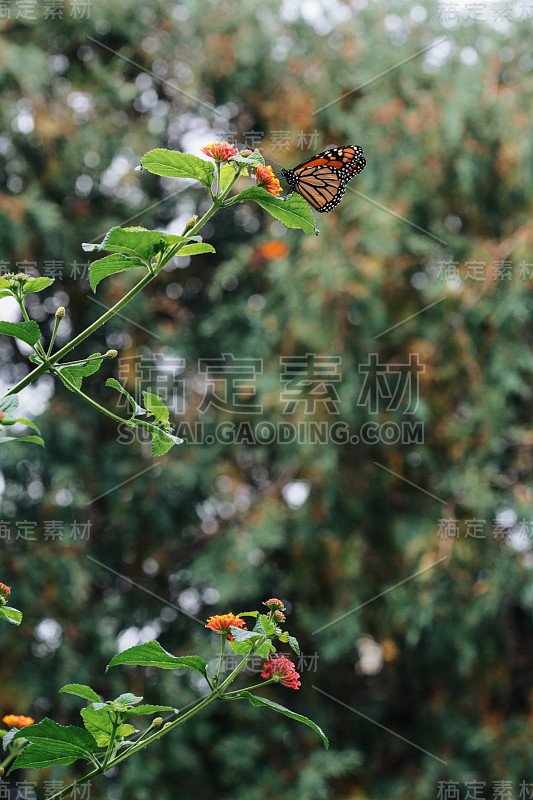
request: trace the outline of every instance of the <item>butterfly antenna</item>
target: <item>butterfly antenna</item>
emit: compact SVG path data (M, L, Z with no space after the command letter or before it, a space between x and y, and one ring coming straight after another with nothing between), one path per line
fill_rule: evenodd
M265 156L265 160L266 160L275 164L281 168L282 170L284 169L283 165L280 164L272 159ZM274 172L276 172L275 170Z

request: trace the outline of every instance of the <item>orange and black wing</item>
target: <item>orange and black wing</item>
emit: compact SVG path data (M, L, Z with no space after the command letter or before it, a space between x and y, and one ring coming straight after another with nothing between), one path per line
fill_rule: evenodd
M303 196L306 201L319 212L329 212L338 205L344 194L347 182L364 169L366 162L362 154L364 150L359 146L349 145L340 147L332 148L307 160L292 170L283 170L282 173L291 187Z

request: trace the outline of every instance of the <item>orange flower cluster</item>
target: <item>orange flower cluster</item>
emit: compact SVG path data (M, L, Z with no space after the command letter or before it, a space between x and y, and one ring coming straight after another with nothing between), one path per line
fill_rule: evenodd
M266 166L256 165L254 176L258 186L266 189L272 195L277 196L281 191L281 185L279 181L275 176L271 166Z
M0 582L0 598L4 598L8 596L11 592L10 587L9 587L3 583Z
M277 239L262 243L258 247L257 252L259 256L267 260L272 260L285 258L289 252L289 247L284 241Z
M10 714L3 717L2 722L10 728L15 727L20 729L21 728L34 724L34 719L23 715Z
M234 641L230 631L231 626L237 627L242 629L246 629L246 625L243 619L234 615L233 613L228 613L224 615L218 615L208 618L206 627L218 634L226 635L229 641Z
M232 144L226 141L221 143L215 142L200 149L204 154L218 162L224 162L228 160L232 157L238 155L238 149Z

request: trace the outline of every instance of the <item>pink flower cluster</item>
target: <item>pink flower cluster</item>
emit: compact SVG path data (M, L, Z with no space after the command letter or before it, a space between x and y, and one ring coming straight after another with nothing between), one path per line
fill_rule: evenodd
M301 685L300 676L297 672L292 661L282 655L269 656L269 661L263 664L263 671L261 675L264 679L279 682L288 688L299 689Z

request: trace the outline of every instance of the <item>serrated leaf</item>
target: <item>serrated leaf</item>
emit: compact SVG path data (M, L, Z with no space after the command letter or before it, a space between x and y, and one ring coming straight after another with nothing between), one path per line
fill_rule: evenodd
M76 726L62 726L47 718L46 718L39 723L21 729L14 735L14 740L23 738L29 740L28 744L12 765L10 772L14 769L23 768L41 769L59 763L68 765L81 758L85 758L97 749L97 744L93 737L85 730Z
M27 294L41 291L50 286L54 281L54 279L47 277L39 277L28 280L24 283L22 293L25 297Z
M124 719L128 719L131 717L141 715L147 715L165 712L166 711L171 711L177 714L179 710L169 706L164 706L144 704L133 709L125 711L124 715Z
M13 727L3 735L2 740L3 748L5 752L16 734L19 729L15 727Z
M214 247L212 245L205 243L194 243L192 244L186 245L181 248L176 255L179 256L188 256L195 255L208 252L212 253L216 252Z
M112 703L115 708L125 709L130 706L139 704L143 698L142 696L137 696L132 693L123 693L115 699Z
M154 431L152 434L152 457L156 458L166 454L175 444L180 443L175 440L179 437L172 437L162 431Z
M100 703L102 698L90 687L88 685L74 684L67 684L60 689L58 693L64 693L69 694L95 702Z
M240 165L248 166L252 165L257 164L265 165L265 161L262 155L258 149L255 149L253 153L248 156L236 155L229 160Z
M99 353L97 358L93 358L82 364L62 368L58 365L58 372L59 376L63 381L64 385L72 391L73 390L64 379L65 378L70 382L78 389L80 389L82 384L83 378L95 373L101 365L103 358Z
M289 645L294 652L298 655L300 655L300 647L297 639L289 634L288 639L288 641Z
M141 162L142 167L152 173L162 176L178 178L186 178L198 180L206 187L210 187L214 179L214 165L196 156L166 149L159 148L150 151L142 157Z
M18 395L10 395L0 399L0 409L6 414L10 414L15 411L18 407Z
M154 416L156 424L163 421L168 421L169 417L169 410L161 398L155 394L147 392L143 392L144 405L148 413Z
M109 713L106 709L96 710L90 705L80 711L85 727L94 739L99 747L105 747L109 743L113 729L113 725L111 717ZM127 736L135 732L135 728L128 724L121 723L117 728L116 735L119 739L123 739Z
M7 606L0 606L0 617L15 625L20 625L22 618L22 613L17 609ZM2 441L0 438L0 442Z
M270 700L254 695L246 691L242 691L239 696L243 698L248 699L251 704L257 707L264 706L280 713L304 724L311 728L322 738L325 748L328 749L329 745L329 741L319 726L306 717L290 710Z
M265 634L270 636L276 633L276 629L266 614L261 614L256 623L254 627L255 630L262 630Z
M44 447L45 445L44 441L41 437L32 435L26 436L14 437L0 436L0 444L6 443L11 441L26 442L34 443Z
M147 268L146 263L139 258L135 257L127 256L122 253L113 253L113 254L97 260L90 265L90 284L94 293L97 286L101 280L114 274L128 270L140 268L140 267Z
M299 193L294 192L288 197L284 199L273 196L263 188L257 186L243 191L232 200L239 202L246 200L253 200L277 219L287 228L298 228L309 234L317 232L313 215L310 207Z
M40 340L40 331L37 323L33 320L26 322L27 321L15 323L0 321L0 334L12 336L21 340L30 345L34 345Z
M170 669L183 668L196 670L207 678L206 665L202 658L198 656L184 656L180 657L174 656L163 649L157 641L150 641L150 642L132 647L115 656L110 663L107 668L121 664L125 664L143 666L154 666L163 669Z
M109 378L104 385L115 389L125 396L129 401L132 407L135 416L142 416L146 414L146 410L139 405L128 391L122 387L120 383L114 378Z
M100 251L106 251L123 254L137 258L149 263L150 259L164 247L164 234L159 231L150 231L141 227L129 228L122 228L118 227L111 228L100 244L83 243L82 248L87 252Z

